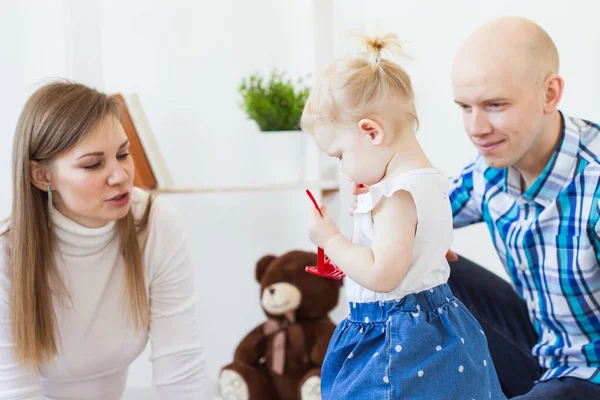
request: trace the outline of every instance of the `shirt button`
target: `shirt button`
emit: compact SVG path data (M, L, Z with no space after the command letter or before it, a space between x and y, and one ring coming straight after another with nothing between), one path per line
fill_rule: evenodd
M528 268L526 263L520 263L522 264L518 264L517 268L522 271L528 270L526 269Z

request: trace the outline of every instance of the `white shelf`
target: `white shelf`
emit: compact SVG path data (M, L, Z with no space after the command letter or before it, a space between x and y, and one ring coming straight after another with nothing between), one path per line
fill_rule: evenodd
M166 188L153 190L154 193L161 194L182 194L205 193L234 192L265 192L274 191L303 190L308 189L319 190L323 192L334 192L339 190L339 185L337 181L333 180L323 180L319 181L312 181L300 182L248 185L222 185L208 186L186 187L180 187Z

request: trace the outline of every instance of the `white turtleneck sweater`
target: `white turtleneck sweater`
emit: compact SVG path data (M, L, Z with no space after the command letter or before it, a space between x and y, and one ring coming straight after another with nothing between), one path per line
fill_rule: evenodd
M54 300L57 320L58 355L52 363L39 365L40 375L36 375L33 369L24 369L15 361L9 311L10 283L6 260L5 237L0 238L0 399L65 399L98 399L107 400L120 399L125 389L128 366L143 350L149 338L152 346L153 384L164 399L208 399L210 395L203 348L197 332L197 320L194 308L195 296L192 266L182 228L173 209L158 197L153 205L144 257L146 285L150 303L151 325L147 331L136 331L123 304L123 294L125 290L124 262L119 250L119 239L116 233L116 221L99 228L91 229L77 224L55 210L51 212L52 228L57 238L58 245L56 260L70 297L67 301ZM139 189L133 189L131 203L134 215L141 216L147 200L147 193Z

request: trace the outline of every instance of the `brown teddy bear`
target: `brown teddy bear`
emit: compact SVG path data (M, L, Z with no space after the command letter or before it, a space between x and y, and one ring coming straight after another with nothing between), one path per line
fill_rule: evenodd
M219 378L219 391L224 400L320 400L320 368L323 362L329 342L336 326L327 315L337 305L341 286L341 281L322 278L305 272L305 266L316 266L317 258L315 253L300 251L291 251L279 257L268 255L261 258L256 265L256 279L260 283L262 307L267 316L267 321L259 325L244 338L236 349L233 362L222 369Z

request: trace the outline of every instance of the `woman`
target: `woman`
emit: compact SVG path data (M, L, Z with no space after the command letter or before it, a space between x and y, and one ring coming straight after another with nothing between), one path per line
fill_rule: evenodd
M14 138L12 214L0 231L0 399L38 399L42 396L54 399L120 399L124 391L129 364L143 351L149 337L152 343L153 383L165 399L208 399L203 348L198 337L191 263L182 229L173 210L160 200L155 201L145 192L133 186L134 164L128 152L129 142L119 120L120 106L116 100L83 85L58 82L43 86L30 97L20 117Z

